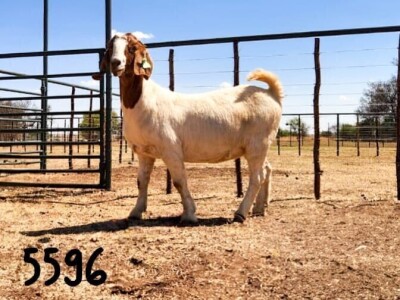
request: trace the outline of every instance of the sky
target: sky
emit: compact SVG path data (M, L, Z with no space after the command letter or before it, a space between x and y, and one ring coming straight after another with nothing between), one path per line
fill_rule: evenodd
M371 1L367 0L338 0L334 1L298 0L265 1L213 0L194 1L164 0L150 1L112 0L112 29L121 32L137 32L144 37L143 42L147 43L178 40L310 31L399 25L400 0ZM321 112L354 112L369 81L387 80L397 72L393 61L397 55L399 33L321 38L321 65L322 69ZM240 83L246 83L247 72L259 67L272 71L280 77L285 90L283 113L312 113L312 96L315 78L313 56L314 38L240 43ZM105 46L105 0L49 0L49 50L100 48ZM233 52L231 44L175 47L175 91L189 93L199 93L233 85ZM42 51L42 22L43 0L0 0L0 53ZM49 58L49 73L90 72L97 70L98 58L95 54L76 56L58 56ZM30 74L40 74L42 69L42 58L0 59L0 69ZM149 50L155 64L152 79L164 87L168 87L168 48ZM0 87L19 89L32 92L40 92L40 82L35 80L0 81ZM94 87L99 85L89 77L59 79L63 81ZM53 111L69 110L69 102L65 100L53 100L50 104ZM70 94L71 89L49 84L49 95ZM336 117L322 117L321 122L322 129L335 122ZM77 105L77 109L88 109L88 101L82 99ZM113 109L119 112L119 101L117 97L113 100ZM113 80L113 92L118 93L118 82ZM10 93L0 92L0 97L11 97ZM311 126L313 118L309 117L304 119ZM352 116L341 121L353 122ZM284 118L281 124L283 129L288 118Z

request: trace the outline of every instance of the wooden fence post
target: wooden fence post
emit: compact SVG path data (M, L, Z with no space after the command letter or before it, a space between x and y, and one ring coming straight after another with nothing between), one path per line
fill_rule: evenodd
M321 75L319 53L320 55L320 39L316 37L315 41L314 58L315 68L316 82L315 80L314 95L313 107L314 113L314 146L313 150L314 170L314 193L316 200L319 200L321 196L320 179L321 175L320 158L320 136L319 103L319 98L321 82Z
M375 120L375 135L376 151L376 156L379 156L380 152L379 145L379 117L376 117Z
M239 52L238 41L234 41L233 43L234 61L234 86L240 85L239 84ZM241 162L240 158L239 158L235 160L236 184L237 186L237 197L242 197L243 195L243 186L242 181L241 166Z
M356 141L357 151L357 156L360 156L360 140L359 123L359 114L357 114L356 117L356 137L357 143Z
M301 130L302 132L301 123L301 116L299 113L298 118L298 138L297 136L298 140L298 155L301 156L301 141L302 137Z
M281 131L279 127L277 135L277 141L278 155L280 155L281 151L281 146L280 148L281 144L280 141Z
M340 116L341 115L337 114L337 121L336 138L336 155L339 156L340 152Z
M397 64L398 62L397 69L397 101L396 122L396 127L397 131L396 142L396 167L397 189L397 200L400 200L400 37L399 39Z
M173 91L175 90L174 71L174 49L170 49L169 52L169 88L172 92ZM172 180L171 175L168 169L167 168L166 177L166 194L171 194L172 192Z
M327 139L328 145L329 148L330 146L330 127L328 122L328 127L327 131L328 135L328 141Z

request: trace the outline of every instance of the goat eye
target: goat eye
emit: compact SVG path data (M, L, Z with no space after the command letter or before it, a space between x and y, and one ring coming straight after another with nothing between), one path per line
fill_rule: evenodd
M134 54L135 49L133 47L129 47L128 49L129 53Z

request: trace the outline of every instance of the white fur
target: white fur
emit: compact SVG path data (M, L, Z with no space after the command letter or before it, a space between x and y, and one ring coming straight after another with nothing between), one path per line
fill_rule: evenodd
M117 70L117 71L124 70L126 65L125 49L126 49L127 44L127 40L124 38L118 35L116 35L116 37L114 41L113 52L112 56L111 57L111 63L113 63L113 61L118 60L120 61L120 64Z
M175 186L181 195L183 207L182 221L196 222L195 205L188 188L184 162L206 162L215 163L238 158L244 156L248 162L250 177L249 184L246 194L234 216L245 218L255 198L256 201L252 214L263 215L265 203L269 203L271 175L272 170L266 158L268 149L276 135L281 117L281 105L283 90L276 76L263 70L256 70L249 75L250 79L260 80L269 84L269 89L243 85L203 94L189 95L172 92L161 87L151 80L144 80L141 98L133 109L122 106L124 117L124 136L138 155L139 161L138 181L139 185L139 196L135 207L129 217L140 218L147 206L147 187L155 159L162 159L170 171Z

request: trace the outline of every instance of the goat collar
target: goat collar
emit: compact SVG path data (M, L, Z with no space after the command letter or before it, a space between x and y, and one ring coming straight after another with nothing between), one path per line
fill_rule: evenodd
M143 76L139 76L132 74L127 75L122 75L120 78L120 93L121 101L124 107L128 109L133 109L139 100L142 94L143 84Z

